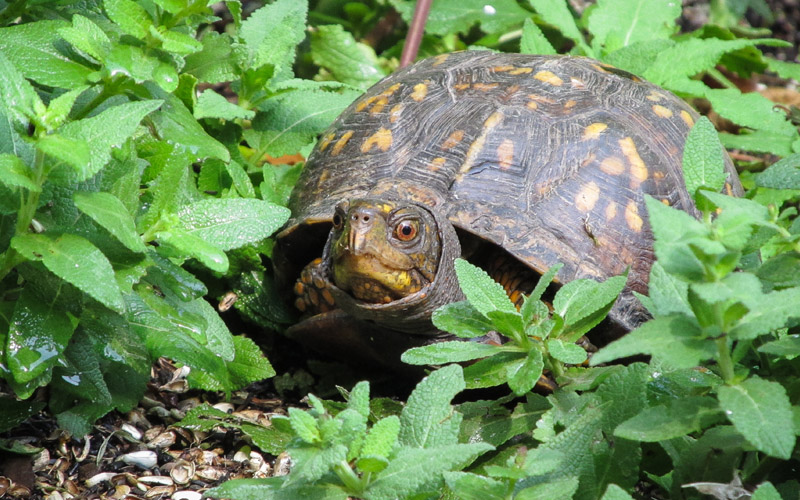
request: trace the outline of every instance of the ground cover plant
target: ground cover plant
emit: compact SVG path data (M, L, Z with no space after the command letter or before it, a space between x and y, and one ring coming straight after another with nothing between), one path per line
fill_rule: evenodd
M295 464L288 476L228 482L208 494L221 498L596 498L733 496L751 493L756 499L798 497L796 436L800 431L800 338L800 231L796 205L800 187L800 135L791 113L756 93L741 93L732 80L764 72L800 80L799 65L763 55L760 49L784 43L735 24L747 7L763 8L762 1L714 2L712 22L693 32L678 34L679 3L659 0L600 0L578 15L562 0L438 0L433 4L421 50L422 56L466 48L585 55L633 72L686 98L703 99L732 124L720 137L724 146L783 158L767 168L754 162L743 175L748 195L740 200L722 194L722 148L711 122L700 119L690 134L683 158L688 189L704 216L699 221L650 199L647 205L657 244L649 296L641 297L654 319L587 359L575 343L605 316L625 278L575 282L560 289L550 309L539 300L553 269L517 312L496 283L464 261L456 265L468 301L439 309L433 319L440 328L467 339L494 329L511 340L501 347L458 341L408 351L408 363L443 366L421 381L404 406L371 396L367 382L342 391L346 404L309 396L310 410L294 408L267 428L232 419L211 408L199 406L181 424L194 429L235 428L268 454L289 450ZM191 0L101 0L82 2L0 2L0 375L5 382L0 429L8 430L45 408L74 436L84 436L101 415L133 408L143 394L152 362L162 355L189 367L192 387L227 393L276 374L256 344L259 328L233 332L212 305L232 289L240 297L233 307L260 327L278 331L293 319L271 289L270 236L286 222L289 190L318 134L366 88L396 67L404 33L395 11L408 23L415 3L405 0L367 2L278 0L256 8L235 0L213 5ZM470 387L509 387L507 398L451 403L453 398ZM544 369L552 373L560 387L546 397L531 391Z

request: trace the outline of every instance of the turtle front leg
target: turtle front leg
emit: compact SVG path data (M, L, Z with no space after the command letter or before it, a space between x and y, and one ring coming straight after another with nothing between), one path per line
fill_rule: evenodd
M321 258L317 258L304 267L300 275L293 288L294 293L296 297L294 303L296 308L305 315L311 316L331 311L337 308L334 299L326 285L326 281L323 277L323 262Z

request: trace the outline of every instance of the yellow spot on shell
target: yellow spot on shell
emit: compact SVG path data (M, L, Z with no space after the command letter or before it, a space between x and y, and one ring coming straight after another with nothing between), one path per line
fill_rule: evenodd
M690 113L689 113L685 110L680 110L680 115L684 122L691 128L694 124L694 120Z
M617 211L618 207L616 203L612 201L611 200L605 210L605 217L607 222L609 222L615 218L617 214Z
M504 115L499 111L495 111L485 120L483 128L480 134L473 142L468 149L465 160L459 169L459 172L456 177L456 180L460 180L472 167L477 157L483 149L487 137L490 130L502 122Z
M449 55L447 54L440 54L434 58L434 61L433 66L437 66L445 62Z
M418 83L413 87L413 91L410 97L415 101L419 102L423 100L427 94L428 89L426 83Z
M356 106L355 111L359 112L363 111L366 107L373 103L377 98L377 96L371 96L359 102Z
M631 171L631 187L636 188L645 180L648 178L648 171L645 164L639 155L632 137L627 137L619 140L619 143L623 153L629 162Z
M600 188L593 180L583 186L576 196L575 201L576 208L582 212L587 212L593 209L599 198L600 194Z
M460 90L459 91L468 89L470 87L470 83L461 83L459 84L455 84L454 87L456 90Z
M661 105L653 105L652 108L654 113L658 116L664 118L669 118L673 116L673 111L668 108Z
M535 101L529 101L526 106L530 109L533 110L537 109L538 107L538 103Z
M625 165L621 159L616 157L608 157L603 160L600 164L600 168L604 173L615 176L623 173L625 169Z
M334 133L327 133L320 141L319 150L320 152L324 152L326 150L330 143L333 139L335 135Z
M344 133L337 141L332 148L331 153L332 157L338 155L345 146L354 133L355 132L351 130Z
M646 98L651 101L657 102L662 100L663 96L663 95L657 92L651 92Z
M638 215L638 209L636 203L632 200L630 200L627 205L625 209L625 217L626 223L630 229L636 232L640 232L642 228L643 222L642 218Z
M387 97L381 97L376 100L373 106L369 109L370 114L375 114L380 113L383 109L388 103Z
M515 68L514 66L510 65L502 65L500 66L496 66L491 69L495 72L506 72L511 70Z
M441 147L444 150L448 150L452 148L462 141L464 136L464 130L456 130L451 133L448 137L443 143Z
M401 114L404 107L404 104L400 103L398 103L390 109L390 117L389 119L391 123L392 123L396 122L399 118Z
M437 157L432 160L428 165L428 170L432 172L438 171L446 162L446 159L442 157Z
M560 86L563 84L563 80L553 73L549 71L540 71L534 75L534 78L543 82L556 86Z
M609 73L609 71L607 69L600 65L596 64L591 64L591 66L595 68L597 70L604 73Z
M591 140L595 139L600 136L600 134L608 128L608 125L605 123L597 122L589 125L585 128L583 133L582 140Z
M521 68L517 68L510 71L509 72L510 75L515 75L528 74L532 72L532 68L524 67L519 67Z
M498 164L501 170L505 170L511 167L514 163L514 144L512 140L508 139L504 139L498 147L497 150Z
M564 103L564 107L565 109L569 109L575 106L578 103L574 100L569 100Z
M663 179L665 176L664 172L660 171L657 171L653 173L653 175L654 179L659 180Z
M365 140L361 147L361 153L367 153L375 146L380 150L385 152L389 149L392 143L392 135L391 130L384 128L380 128L377 132Z
M473 84L473 88L480 91L487 91L495 88L500 84L496 83L482 83L478 82Z
M402 84L400 83L395 83L382 92L380 95L385 97L389 97L400 88Z
M664 205L669 206L670 206L670 203L668 199L662 199L661 201Z

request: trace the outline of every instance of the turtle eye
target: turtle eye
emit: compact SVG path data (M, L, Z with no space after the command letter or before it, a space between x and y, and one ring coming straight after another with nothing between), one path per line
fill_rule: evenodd
M343 225L343 218L341 214L337 211L333 216L332 221L334 230L338 230L342 229Z
M418 230L418 225L417 221L411 220L403 220L396 225L395 230L395 234L398 239L405 242L413 240L417 236Z

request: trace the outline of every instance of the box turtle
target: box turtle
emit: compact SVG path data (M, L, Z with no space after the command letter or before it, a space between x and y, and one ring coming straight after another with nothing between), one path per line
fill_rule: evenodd
M293 216L279 236L275 252L276 272L296 295L296 302L307 318L288 333L323 350L335 350L362 358L396 358L399 350L426 342L440 334L429 321L432 311L443 304L463 299L454 275L453 260L460 255L486 268L515 301L535 284L535 277L560 261L564 264L556 278L561 284L577 278L603 279L629 271L627 286L610 313L609 320L624 331L642 322L648 315L632 292L646 293L649 272L654 256L644 201L645 194L697 215L684 183L681 166L684 141L698 115L678 97L631 74L585 57L544 56L468 51L427 58L378 82L344 111L318 141L288 202ZM743 191L728 156L726 191L737 196Z

